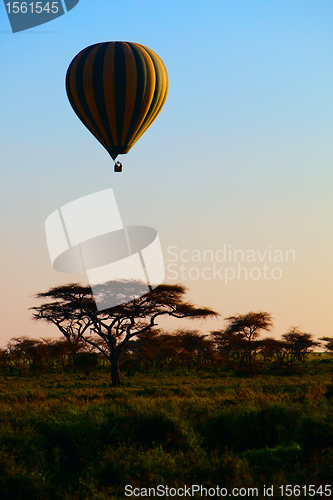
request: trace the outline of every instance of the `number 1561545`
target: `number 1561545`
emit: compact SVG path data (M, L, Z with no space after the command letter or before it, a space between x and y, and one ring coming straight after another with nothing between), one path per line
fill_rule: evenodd
M59 10L58 3L60 2L56 1L48 2L44 5L42 4L45 3L40 1L34 2L24 2L15 1L13 2L8 2L6 5L8 14L12 13L15 14L20 13L24 14L27 13L31 13L31 14L35 13L39 14L44 12L56 14Z

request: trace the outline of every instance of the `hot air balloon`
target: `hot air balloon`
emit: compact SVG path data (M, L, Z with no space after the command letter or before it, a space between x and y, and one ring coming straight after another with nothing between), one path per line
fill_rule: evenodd
M126 154L152 123L162 109L168 93L168 77L164 64L157 54L150 49L140 44L129 42L106 42L92 45L84 49L74 57L68 68L66 76L66 89L68 98L73 109L79 118L90 131L104 147L115 161L119 154ZM120 162L115 162L115 171L121 171L122 167Z

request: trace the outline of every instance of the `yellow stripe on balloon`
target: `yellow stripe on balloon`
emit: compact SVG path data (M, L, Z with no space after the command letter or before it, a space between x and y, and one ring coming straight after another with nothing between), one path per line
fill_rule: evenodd
M149 110L153 97L155 89L156 78L154 66L153 62L150 56L146 50L142 46L138 44L132 44L137 46L141 53L144 58L146 66L147 72L147 86L144 100L141 112L139 118L131 136L128 141L129 147L133 139L139 131L142 124Z
M129 147L131 147L135 144L148 128L158 115L162 108L167 97L168 91L168 76L163 62L157 54L150 49L144 46L141 46L145 48L155 62L157 69L160 73L160 78L162 79L161 86L160 94L157 102L154 109L146 122L142 124L142 126L138 132L136 136L133 137Z

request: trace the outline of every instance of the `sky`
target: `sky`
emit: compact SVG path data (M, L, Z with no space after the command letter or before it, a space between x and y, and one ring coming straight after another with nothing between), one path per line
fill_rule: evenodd
M87 282L85 276L60 273L52 269L45 239L45 219L55 210L77 198L112 187L124 225L145 225L157 229L162 246L166 269L165 283L180 282L188 288L187 298L197 305L210 307L220 313L220 318L201 323L170 320L159 324L168 328L197 328L203 332L223 328L226 317L251 311L268 311L273 315L275 327L271 334L278 338L293 325L317 337L332 336L333 248L333 6L331 1L289 0L204 0L149 0L81 0L70 12L46 24L22 32L12 33L4 5L0 4L0 89L1 253L0 268L2 284L0 346L4 346L10 338L27 335L35 338L60 335L56 328L32 322L29 308L40 304L33 296L54 286L75 281ZM135 42L148 46L160 56L167 68L170 86L167 100L159 116L126 156L120 158L123 164L123 174L113 173L113 162L105 150L76 117L67 99L64 82L68 65L78 52L93 43L117 40Z

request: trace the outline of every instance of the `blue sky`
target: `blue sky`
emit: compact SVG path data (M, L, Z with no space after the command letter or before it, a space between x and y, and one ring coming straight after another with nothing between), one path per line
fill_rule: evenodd
M0 5L0 57L1 73L0 126L1 148L1 270L3 285L1 343L17 335L56 335L57 331L33 324L27 309L36 303L31 295L50 287L82 277L57 273L50 264L45 241L44 222L48 215L63 204L93 192L112 187L125 224L150 225L158 230L166 259L171 258L167 248L175 246L180 250L217 250L229 245L234 249L295 249L296 262L279 264L283 274L281 279L236 279L227 284L219 279L188 279L182 282L189 288L189 298L198 304L214 307L223 317L252 310L268 310L275 316L275 336L296 325L318 336L331 335L332 311L331 305L333 269L332 263L333 113L333 7L330 1L225 0L197 1L81 0L72 11L50 23L12 35L4 6ZM110 40L134 41L149 46L163 59L169 75L170 87L168 98L160 115L140 140L123 159L123 174L114 174L110 157L74 114L65 94L64 80L68 64L80 50L91 44ZM222 319L198 326L204 331L223 326ZM203 264L192 263L201 273ZM7 314L15 312L16 322Z

